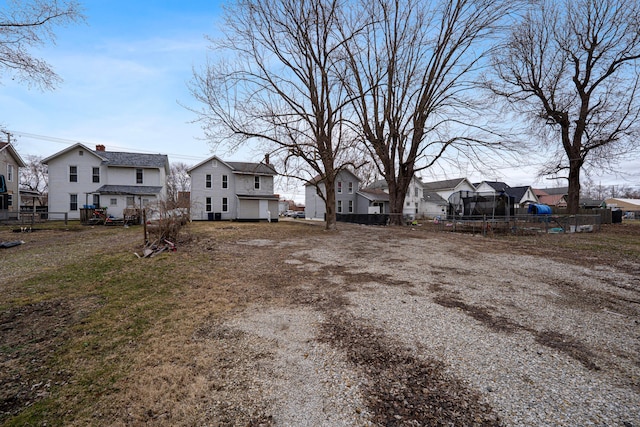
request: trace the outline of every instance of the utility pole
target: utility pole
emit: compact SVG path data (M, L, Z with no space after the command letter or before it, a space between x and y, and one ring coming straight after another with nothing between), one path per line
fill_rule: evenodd
M10 144L11 142L10 137L11 139L11 133L8 133L10 132L4 130L0 130L0 132L4 133L7 137L7 143Z

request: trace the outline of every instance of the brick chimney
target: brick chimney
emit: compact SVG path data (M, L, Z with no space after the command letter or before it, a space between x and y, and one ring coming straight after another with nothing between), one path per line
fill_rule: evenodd
M265 160L264 160L266 165L269 165L270 163L270 157L269 153L266 153L265 156Z
M105 145L99 144L100 145L96 145L96 151L106 151L106 149Z

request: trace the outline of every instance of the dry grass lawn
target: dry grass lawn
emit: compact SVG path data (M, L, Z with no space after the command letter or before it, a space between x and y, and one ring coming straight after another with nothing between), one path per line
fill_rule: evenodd
M242 354L243 349L226 347L230 332L221 326L226 319L252 306L286 305L292 301L301 302L299 284L307 277L299 270L287 267L293 253L304 249L305 239L324 239L341 232L325 232L322 224L297 219L272 223L199 222L186 227L176 252L165 252L154 258L138 259L133 252L142 252L142 230L138 227L123 228L43 225L31 233L16 233L7 227L0 228L0 241L25 240L25 244L0 251L0 426L42 425L271 425L259 401L252 406L232 405L242 398L251 380L251 371L236 373L232 378L225 375L225 366L232 367L241 359L267 357L259 354ZM449 233L437 233L440 238L450 238L478 251L530 254L571 264L589 265L596 261L615 265L628 273L640 275L640 224L625 223L594 234L462 239ZM426 227L389 229L388 235L437 234ZM339 227L359 228L367 234L367 227L343 224ZM270 248L273 242L295 242ZM328 301L301 301L325 305Z

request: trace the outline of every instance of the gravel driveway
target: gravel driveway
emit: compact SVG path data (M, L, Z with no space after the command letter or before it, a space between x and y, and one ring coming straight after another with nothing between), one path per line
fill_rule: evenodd
M640 282L638 265L621 269L592 260L585 266L521 253L512 245L477 236L343 225L340 232L309 238L245 240L222 245L219 249L248 259L247 269L264 270L262 291L275 295L268 304L256 303L228 320L203 325L193 336L221 352L220 365L212 368L211 378L220 382L208 412L215 425L237 425L238 419L255 426L480 425L531 426L640 426Z

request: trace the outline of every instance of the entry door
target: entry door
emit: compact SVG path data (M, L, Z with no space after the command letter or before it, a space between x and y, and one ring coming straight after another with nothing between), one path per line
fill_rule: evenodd
M268 201L269 200L259 200L259 218L262 219L269 219L268 208L269 210Z

